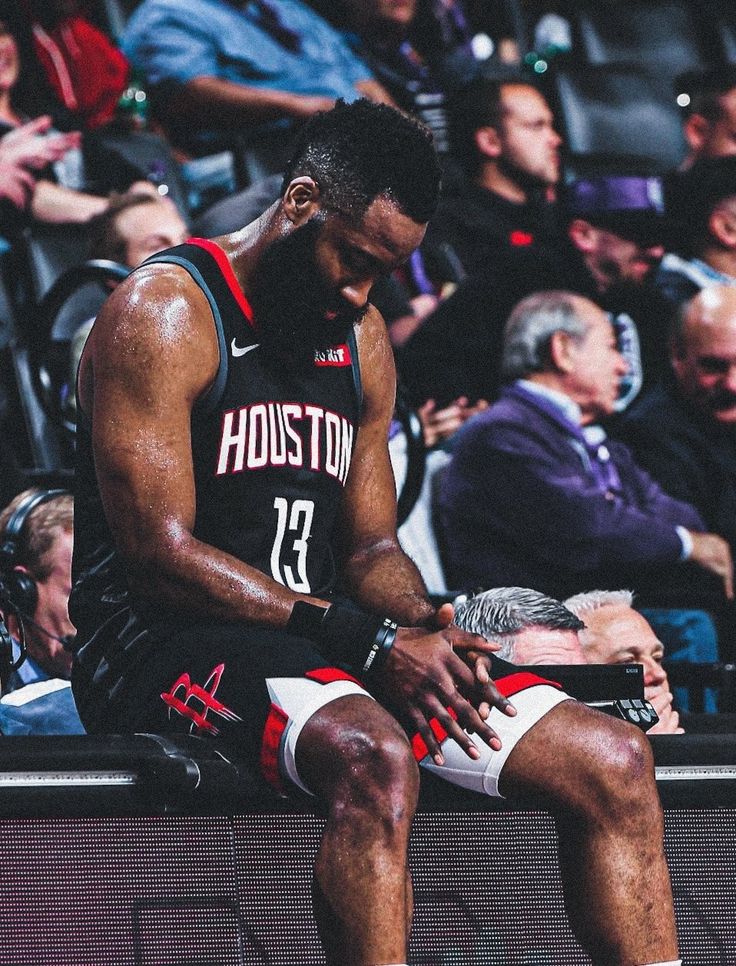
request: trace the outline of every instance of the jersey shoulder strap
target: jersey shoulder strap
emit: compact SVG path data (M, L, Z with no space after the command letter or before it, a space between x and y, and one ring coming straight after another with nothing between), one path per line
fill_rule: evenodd
M148 258L143 264L170 263L180 265L189 273L208 299L215 322L220 352L220 364L215 381L207 395L201 402L206 411L214 409L222 396L227 378L228 364L228 346L231 338L237 337L239 342L254 344L257 340L251 306L238 282L225 252L213 241L200 238L192 238L183 244L156 254ZM355 328L351 328L346 340L349 349L353 382L358 406L362 408L363 390Z
M192 238L183 244L160 252L147 259L143 264L165 263L178 265L187 271L206 297L213 315L219 348L220 361L215 380L206 395L198 402L197 407L207 412L215 410L224 392L228 374L228 346L231 339L237 337L240 342L255 341L252 309L238 283L226 254L216 243L206 239Z

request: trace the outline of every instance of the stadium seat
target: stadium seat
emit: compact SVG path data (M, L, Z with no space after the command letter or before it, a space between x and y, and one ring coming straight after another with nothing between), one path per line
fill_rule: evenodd
M669 79L649 72L636 65L577 67L570 65L555 71L553 94L567 148L574 155L635 155L649 157L653 163L652 173L664 172L678 166L684 152L684 144L679 113Z
M652 71L672 78L680 72L717 63L721 58L721 49L712 23L705 10L697 0L619 0L615 2L588 1L567 3L565 14L570 21L573 38L573 54L579 62L595 65L635 62L644 64Z
M722 50L724 60L728 63L736 63L736 10L731 0L722 0L715 18L715 24Z
M731 714L736 713L736 664L723 662L697 663L682 661L666 661L665 665L670 684L674 688L683 688L687 690L690 710L696 713L703 712L705 690L712 690L716 692L717 712Z

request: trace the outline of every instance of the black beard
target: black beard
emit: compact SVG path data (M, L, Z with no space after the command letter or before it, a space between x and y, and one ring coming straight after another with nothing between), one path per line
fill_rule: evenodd
M728 410L736 407L736 394L732 393L727 390L718 390L707 396L707 404L713 412L718 412Z
M350 331L365 315L368 305L355 309L328 289L321 280L314 258L315 245L324 221L317 215L301 227L270 245L262 255L249 295L257 327L259 342L272 355L311 365L316 351L344 343Z
M537 195L543 192L551 186L545 179L528 172L519 167L507 158L501 156L497 162L499 168L508 178L514 182L524 191L532 195Z

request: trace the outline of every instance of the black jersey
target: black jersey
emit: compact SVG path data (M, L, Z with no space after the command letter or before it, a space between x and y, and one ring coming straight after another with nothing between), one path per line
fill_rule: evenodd
M147 261L180 264L201 288L211 308L220 349L220 364L212 387L194 408L191 419L192 454L196 488L195 538L233 555L297 592L328 595L336 581L332 550L338 514L358 430L361 396L357 351L353 332L345 344L315 353L313 366L288 368L281 359L269 358L260 344L250 308L223 250L211 241L196 239L155 256ZM147 602L132 600L103 512L95 476L90 429L81 412L78 426L74 566L75 583L69 609L79 633L80 658L94 675L94 665L109 659L98 631L111 617L118 633L127 626L125 651L135 650L138 633L129 623L182 619L182 614L152 612ZM86 644L96 633L98 638L90 649ZM121 666L129 663L120 653Z

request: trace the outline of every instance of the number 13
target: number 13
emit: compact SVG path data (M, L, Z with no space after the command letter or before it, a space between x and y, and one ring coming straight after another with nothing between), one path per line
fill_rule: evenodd
M307 574L307 561L308 541L311 533L314 511L314 501L298 499L293 502L289 511L289 502L284 497L275 497L274 506L278 514L277 529L271 553L271 568L274 579L296 592L310 593L311 589ZM286 530L300 534L292 540L292 549L296 556L296 576L290 565L280 562Z

